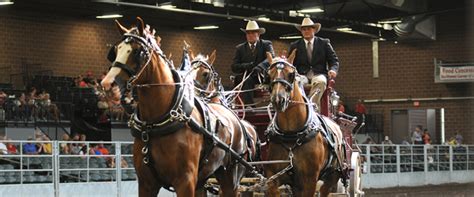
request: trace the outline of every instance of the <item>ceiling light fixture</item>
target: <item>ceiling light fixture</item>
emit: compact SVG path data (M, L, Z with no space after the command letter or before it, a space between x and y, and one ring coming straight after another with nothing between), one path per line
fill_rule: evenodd
M192 29L199 30L205 30L214 29L218 29L219 27L220 26L212 25L209 25L205 26L197 26Z
M382 24L387 24L400 23L403 21L401 20L388 20L384 21L380 21L377 23Z
M261 16L257 18L257 20L264 21L270 21L270 18L269 18L265 16Z
M0 5L10 5L14 4L14 2L9 0L3 0L5 1L0 1Z
M109 15L104 15L96 16L97 19L105 19L120 18L124 16L120 14L107 14Z
M167 3L163 3L158 6L163 9L167 9L171 10L177 7L171 4L173 3L169 2L165 2Z
M279 39L285 40L298 39L302 38L302 36L298 36L297 35L293 36L280 36Z
M352 28L348 27L339 27L341 28L337 28L336 30L341 31L352 31Z
M310 8L304 9L297 11L300 13L319 13L324 12L324 10L318 7L314 7L316 8Z

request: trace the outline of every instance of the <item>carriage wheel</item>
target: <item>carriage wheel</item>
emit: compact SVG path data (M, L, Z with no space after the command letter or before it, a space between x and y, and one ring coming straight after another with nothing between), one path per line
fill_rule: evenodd
M362 190L362 185L361 178L362 174L361 161L359 152L352 152L351 159L351 167L353 171L351 175L350 180L349 192L355 197L360 197L364 196L364 192Z

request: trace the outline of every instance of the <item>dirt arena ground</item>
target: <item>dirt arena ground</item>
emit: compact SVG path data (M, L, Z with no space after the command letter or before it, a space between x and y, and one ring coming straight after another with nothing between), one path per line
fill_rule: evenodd
M368 189L364 190L366 194L366 197L474 197L474 183L470 183L466 184L451 184L436 186L430 185L432 186L414 187L405 187L385 189Z

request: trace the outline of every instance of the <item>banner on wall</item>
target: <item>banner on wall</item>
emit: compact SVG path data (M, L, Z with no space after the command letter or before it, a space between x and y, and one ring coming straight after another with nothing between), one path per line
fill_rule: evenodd
M474 82L474 63L464 62L466 63L448 63L440 61L435 59L435 82L438 83L455 83L470 82Z

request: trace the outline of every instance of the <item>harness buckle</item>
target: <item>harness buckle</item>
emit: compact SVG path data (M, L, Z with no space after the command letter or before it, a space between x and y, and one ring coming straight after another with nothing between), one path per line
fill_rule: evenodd
M145 145L142 149L142 154L145 155L148 153L148 147L146 146Z
M146 155L143 159L143 163L146 164L150 163L149 162L149 159Z
M147 131L145 130L146 131L142 131L142 135L141 138L142 136L142 141L145 142L145 143L149 141L149 136Z
M184 122L189 120L189 119L188 115L187 117L184 111L181 106L179 107L175 110L171 110L170 113L170 119L173 120L177 120L181 122Z

